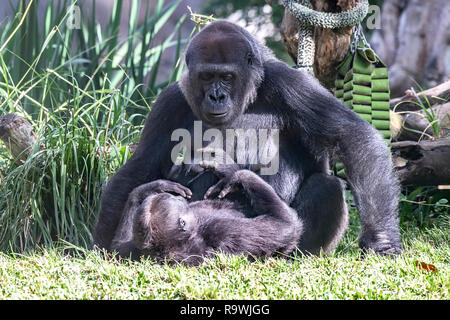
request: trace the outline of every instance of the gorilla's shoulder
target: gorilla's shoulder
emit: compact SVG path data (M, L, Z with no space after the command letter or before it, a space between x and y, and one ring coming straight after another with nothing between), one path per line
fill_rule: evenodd
M179 103L183 103L187 104L187 102L181 90L180 86L178 82L176 82L169 85L165 88L162 90L157 99L157 101L165 102L169 99L171 104Z
M288 84L292 85L292 83L313 84L314 78L306 73L299 70L286 64L286 63L276 59L270 59L264 63L264 80L269 82L273 82L272 87L275 83L279 85L282 84Z
M274 59L264 62L264 80L261 87L263 92L282 97L288 100L294 105L298 104L299 101L308 101L314 104L328 104L331 100L335 102L338 101L326 88L322 86L316 78L304 71L302 71L290 66L285 63Z
M291 91L297 88L304 86L309 82L308 76L289 66L285 63L275 59L271 59L264 62L264 77L258 91L258 95L270 100L271 102L284 100L285 96L290 96Z
M176 112L178 113L182 111L186 111L187 112L191 110L182 92L178 82L176 82L169 85L161 91L157 98L155 103L152 108L152 112L159 112L159 110L165 113Z

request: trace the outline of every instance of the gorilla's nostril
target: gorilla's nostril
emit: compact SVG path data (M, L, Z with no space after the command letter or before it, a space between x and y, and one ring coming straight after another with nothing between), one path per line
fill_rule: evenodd
M220 94L217 98L217 101L220 102L224 102L225 98L225 95L224 94Z
M226 95L224 94L209 94L208 97L209 100L214 103L223 103L226 99Z

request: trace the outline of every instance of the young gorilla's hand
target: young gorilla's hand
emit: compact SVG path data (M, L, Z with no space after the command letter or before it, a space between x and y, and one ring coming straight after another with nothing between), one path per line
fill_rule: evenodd
M190 189L178 183L172 181L166 180L160 179L162 180L156 180L157 186L155 191L159 193L170 193L184 197L189 199L192 195L192 193Z
M193 195L190 189L178 183L167 180L160 179L142 185L134 189L131 193L129 197L135 204L140 205L150 194L155 193L172 193L183 197L188 199Z

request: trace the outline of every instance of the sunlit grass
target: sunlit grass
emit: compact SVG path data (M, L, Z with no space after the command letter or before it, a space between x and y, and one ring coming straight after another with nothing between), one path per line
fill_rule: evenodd
M102 253L80 249L65 255L63 248L40 251L24 255L0 255L0 299L449 299L450 264L449 217L441 217L440 222L427 230L409 229L403 233L404 254L393 259L371 254L362 256L356 244L357 232L357 216L352 214L352 226L335 254L318 257L297 257L293 259L271 258L264 261L251 262L240 256L219 255L198 267L158 265L149 259L137 262L107 258ZM417 267L417 261L433 265L437 271L431 272Z

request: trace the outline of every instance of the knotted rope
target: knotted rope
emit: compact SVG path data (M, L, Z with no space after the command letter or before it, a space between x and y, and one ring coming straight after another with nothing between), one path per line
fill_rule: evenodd
M354 26L361 22L367 14L368 10L368 0L356 0L356 5L351 10L339 13L334 13L318 12L312 9L311 0L282 0L282 4L292 15L298 19L299 23L299 30L298 53L297 62L298 68L313 74L313 68L315 48L314 37L314 28L319 27L333 29Z

